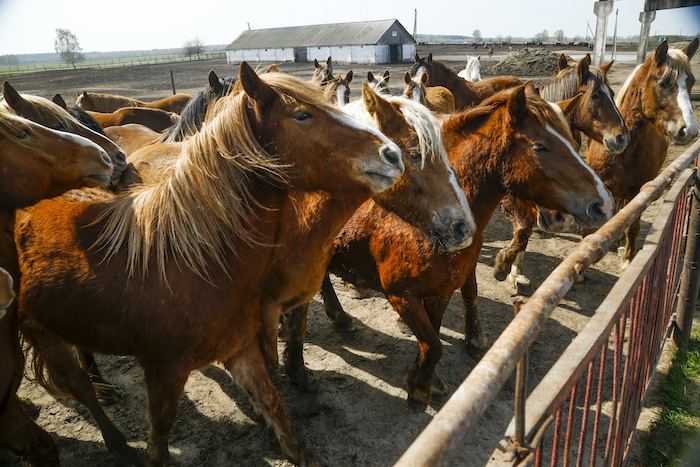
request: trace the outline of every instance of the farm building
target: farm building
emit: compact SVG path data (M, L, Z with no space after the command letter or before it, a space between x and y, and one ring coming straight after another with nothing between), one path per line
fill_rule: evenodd
M228 63L245 61L284 61L305 62L315 60L325 60L330 55L335 62L376 63L398 63L412 60L415 52L415 41L397 19L328 24L275 28L243 31L226 49Z

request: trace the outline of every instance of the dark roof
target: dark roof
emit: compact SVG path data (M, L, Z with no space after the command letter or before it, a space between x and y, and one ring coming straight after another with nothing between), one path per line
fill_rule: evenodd
M366 45L377 44L385 33L396 23L401 31L408 37L411 42L415 42L398 20L394 19L384 20L312 25L251 30L243 31L225 50L321 46L354 45Z

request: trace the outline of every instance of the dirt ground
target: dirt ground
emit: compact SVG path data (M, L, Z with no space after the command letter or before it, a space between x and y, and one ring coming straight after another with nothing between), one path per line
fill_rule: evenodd
M403 332L390 305L379 294L362 300L353 298L351 292L336 282L336 290L346 310L355 318L355 330L345 335L337 332L323 312L320 298L312 303L305 355L307 363L320 384L317 394L299 393L282 373L275 378L297 428L304 440L331 466L381 466L393 464L440 408L440 400L420 414L407 408L404 376L416 353L415 339ZM253 411L245 393L234 386L221 366L213 365L191 375L170 437L172 458L178 466L263 465L287 466L272 433ZM26 75L10 80L20 91L50 96L59 91L71 101L81 89L117 92L139 98L155 98L169 94L169 69L173 69L178 91L193 92L205 85L207 71L214 68L221 76L232 75L232 67L219 60L120 69L65 71ZM585 283L573 286L531 349L530 388L534 387L594 312L619 275L621 261L612 251L589 271ZM113 464L99 432L86 410L71 401L53 399L35 384L24 381L19 395L32 400L39 408L38 423L52 434L60 447L62 465L83 467ZM510 226L498 212L489 224L478 267L479 309L486 334L491 343L512 319L511 287L492 278L492 266L496 253L512 238ZM142 371L131 357L98 357L98 361L107 379L116 385L124 398L106 411L134 447L141 450L145 459L147 424L144 416L146 403ZM468 352L463 345L462 307L459 293L455 293L446 313L441 334L445 348L438 372L453 391L477 363L479 356ZM512 378L483 417L477 434L468 441L453 465L484 465L512 417ZM526 271L535 289L580 240L575 232L554 236L535 234L526 255ZM463 55L473 51L447 47L433 47L437 60L450 60L455 69L463 66ZM615 90L634 67L632 63L615 65L610 78ZM407 66L372 67L372 71L392 70L391 87L397 91ZM282 64L281 70L310 77L310 65ZM653 206L643 215L643 236L657 209ZM366 76L367 66L353 64L356 79ZM666 162L673 160L684 148L671 146ZM19 465L11 456L0 457L0 464ZM352 83L355 97L360 83ZM337 72L345 71L348 66L337 66Z

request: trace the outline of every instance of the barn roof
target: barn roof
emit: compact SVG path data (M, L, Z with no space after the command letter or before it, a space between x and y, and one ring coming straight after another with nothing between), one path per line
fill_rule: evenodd
M398 20L394 19L383 20L311 25L251 30L245 30L230 44L224 50L228 50L322 46L351 45L364 45L377 44L385 33L396 23L405 35L410 38L411 42L415 42Z

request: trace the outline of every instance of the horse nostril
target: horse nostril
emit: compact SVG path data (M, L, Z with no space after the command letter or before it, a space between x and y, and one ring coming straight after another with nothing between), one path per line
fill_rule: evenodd
M393 148L389 146L384 146L380 151L381 157L389 164L397 166L401 165L401 156L400 152Z
M616 142L618 146L622 146L626 144L627 142L627 138L625 134L621 133L619 134L618 134L616 138Z
M678 131L677 136L677 140L684 141L687 136L687 128L688 127L684 126Z
M452 229L455 239L461 240L467 238L469 234L469 229L466 221L462 220L458 220L460 221L455 221L452 225Z
M124 152L122 151L118 151L115 155L114 157L115 161L121 164L125 164L126 162L126 156Z
M594 219L605 219L608 217L603 208L603 201L596 201L589 204L587 211L590 217Z

